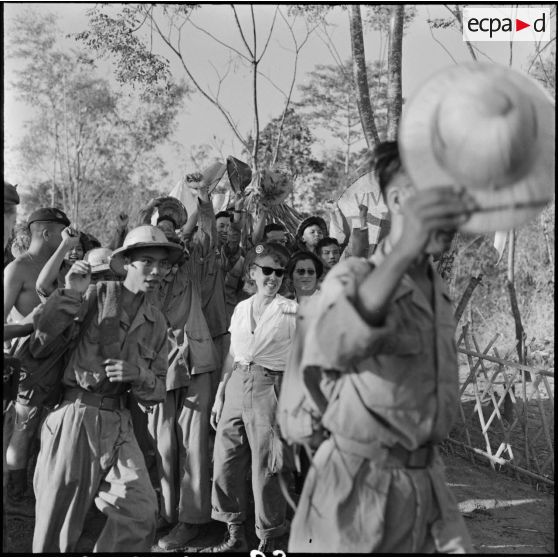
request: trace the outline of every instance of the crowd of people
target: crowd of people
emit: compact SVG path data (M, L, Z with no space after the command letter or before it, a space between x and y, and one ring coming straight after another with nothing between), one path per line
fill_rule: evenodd
M4 457L5 511L35 505L33 552L74 552L92 504L108 517L95 545L94 552L148 552L155 543L164 551L183 549L198 537L202 526L214 520L227 524L224 541L201 551L208 553L247 553L246 520L253 513L261 553L279 549L288 532L290 552L387 552L468 550L470 542L455 503L445 484L436 445L447 433L457 406L455 356L450 301L429 260L449 247L453 231L471 214L472 202L464 191L446 187L416 194L401 166L395 142L379 145L376 154L377 177L392 218L391 230L372 256L369 252L366 206L359 207L361 226L352 230L337 206L332 206L343 224L343 242L329 235L327 220L314 214L302 220L294 234L261 207L253 228L246 227L247 212L240 194L228 210L215 214L204 178L196 185L197 208L190 215L176 198L162 197L148 201L131 228L127 213L118 214L108 247L86 232L76 230L62 209L40 207L12 237L13 259L4 268L4 341L11 343L4 374ZM313 456L286 442L277 415L284 376L294 365L343 373L322 421L328 433ZM5 246L14 224L17 190L5 181ZM305 329L300 363L291 357L299 321L307 309L313 315ZM37 439L41 441L30 489L28 482ZM298 502L292 524L287 502Z

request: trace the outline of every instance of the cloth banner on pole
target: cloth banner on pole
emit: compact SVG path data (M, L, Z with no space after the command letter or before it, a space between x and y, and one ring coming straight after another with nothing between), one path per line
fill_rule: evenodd
M380 240L385 237L389 229L389 216L388 209L383 201L378 184L374 176L373 167L373 161L370 157L362 166L357 169L348 186L339 198L337 203L353 229L360 228L359 209L359 203L368 207L367 221L369 236L369 254L373 253Z

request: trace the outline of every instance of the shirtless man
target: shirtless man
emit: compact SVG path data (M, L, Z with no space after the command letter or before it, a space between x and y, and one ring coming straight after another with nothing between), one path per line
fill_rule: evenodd
M36 281L43 266L56 250L62 240L61 231L71 223L68 218L61 210L54 208L43 208L32 213L27 222L31 233L31 243L27 251L8 265L4 271L4 324L10 315L12 322L18 322L33 311L41 303L36 291ZM22 499L27 487L27 466L30 443L36 430L40 413L38 408L26 405L20 401L15 401L15 427L8 446L6 458L9 472L8 489L8 497L15 502Z

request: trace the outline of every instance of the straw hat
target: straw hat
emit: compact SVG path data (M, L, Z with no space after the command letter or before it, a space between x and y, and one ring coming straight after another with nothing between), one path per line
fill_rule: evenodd
M468 63L450 67L434 75L406 103L399 130L399 145L404 167L418 189L424 189L434 186L455 184L464 185L480 206L480 211L474 214L462 229L471 232L486 232L512 229L533 217L551 200L554 192L555 109L552 100L538 84L527 76L500 65L483 63Z
M132 250L139 248L164 248L168 250L168 258L171 263L175 263L181 256L183 252L183 248L176 243L168 242L166 236L159 228L149 225L143 225L133 229L126 235L123 246L114 251L110 259L110 266L113 271L119 275L127 275L123 266L124 262L124 256Z

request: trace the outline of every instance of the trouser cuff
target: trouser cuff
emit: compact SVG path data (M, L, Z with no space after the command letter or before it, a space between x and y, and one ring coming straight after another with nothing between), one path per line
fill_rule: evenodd
M260 540L268 539L283 536L288 530L288 523L286 522L281 525L276 527L272 527L264 529L259 528L256 524L255 528L256 534Z
M211 513L211 518L218 521L226 523L244 523L246 519L246 514L243 512L224 512L213 510Z

